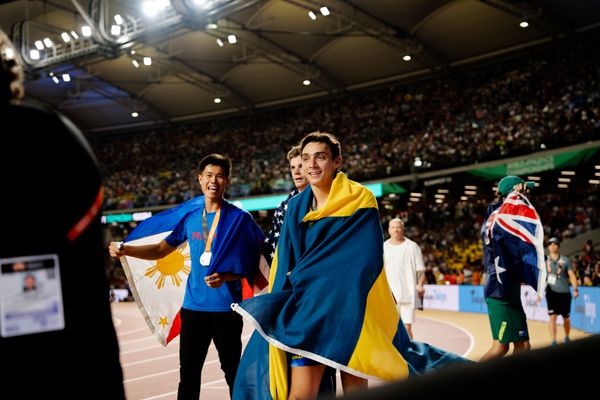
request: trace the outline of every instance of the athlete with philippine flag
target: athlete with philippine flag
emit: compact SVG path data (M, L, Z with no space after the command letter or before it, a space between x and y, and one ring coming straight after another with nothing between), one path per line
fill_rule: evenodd
M198 399L200 392L200 377L209 346L213 340L231 392L241 355L241 335L243 324L242 318L231 310L231 304L242 301L243 278L258 289L267 285L268 269L261 253L264 236L249 213L224 200L223 196L229 182L231 162L227 157L212 153L201 161L198 178L203 195L145 220L127 237L125 244L110 243L110 255L120 258L136 301L152 331L164 346L180 333L180 380L177 399Z

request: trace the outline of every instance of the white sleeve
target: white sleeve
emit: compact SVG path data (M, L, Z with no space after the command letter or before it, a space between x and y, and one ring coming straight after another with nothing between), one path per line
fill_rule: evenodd
M419 245L415 243L414 244L414 250L415 262L416 270L417 272L424 271L425 267L422 252Z

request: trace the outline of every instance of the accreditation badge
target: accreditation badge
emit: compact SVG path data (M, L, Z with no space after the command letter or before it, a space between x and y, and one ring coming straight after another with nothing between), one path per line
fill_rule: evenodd
M200 264L203 266L207 267L210 263L212 255L212 253L210 252L206 252L206 251L201 255L200 260Z
M60 281L59 260L57 254L26 256L0 259L0 334L3 338L45 332L61 330L65 327L61 285Z

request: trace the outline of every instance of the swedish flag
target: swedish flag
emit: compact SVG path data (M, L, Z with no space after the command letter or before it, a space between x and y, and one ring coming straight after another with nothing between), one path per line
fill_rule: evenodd
M420 373L462 358L431 346L410 341L398 314L383 268L383 236L375 196L367 189L339 172L334 181L326 205L321 209L309 212L313 192L308 188L290 201L275 256L271 267L270 293L243 302L232 307L255 325L256 331L246 347L235 383L234 399L288 399L288 367L285 352L301 355L335 368L363 378L388 381L406 378L410 373Z

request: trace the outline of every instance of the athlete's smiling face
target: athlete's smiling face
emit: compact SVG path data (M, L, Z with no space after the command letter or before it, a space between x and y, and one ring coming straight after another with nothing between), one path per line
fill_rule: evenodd
M198 177L202 192L206 198L215 201L222 199L225 191L229 183L229 179L226 175L224 169L220 166L209 164L204 169Z
M339 168L341 163L341 157L333 158L331 149L326 143L318 142L310 142L302 149L302 169L310 185L317 187L325 187L330 186L335 177L337 168Z

